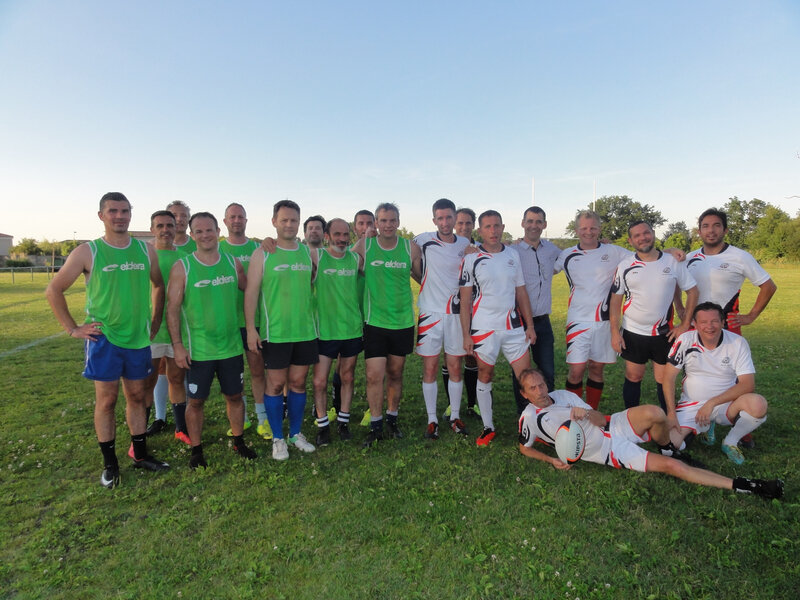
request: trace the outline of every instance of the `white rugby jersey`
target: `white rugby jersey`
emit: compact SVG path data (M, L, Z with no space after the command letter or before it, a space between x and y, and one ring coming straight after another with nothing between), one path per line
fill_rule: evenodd
M522 269L517 251L511 247L505 247L498 253L487 252L482 245L478 245L479 252L465 256L460 272L459 287L472 287L472 330L510 330L521 326L521 320L515 308L516 288L525 285Z
M562 251L555 264L555 272L564 271L570 288L570 295L568 300L567 323L608 321L610 292L617 266L622 260L633 256L633 252L615 245L601 244L596 249L582 250L579 244Z
M457 314L459 310L459 280L461 263L464 257L464 250L469 244L469 239L457 236L452 244L445 242L440 239L438 232L429 232L417 235L413 241L421 248L422 264L422 276L418 301L419 313L434 313Z
M680 336L673 344L668 359L671 364L685 371L682 389L681 402L689 401L703 403L736 385L737 376L756 373L754 367L748 343L743 337L723 329L721 342L714 350L703 347L697 330L690 330Z
M759 286L770 279L770 275L762 268L751 254L734 246L726 244L724 248L720 253L713 255L705 255L702 248L688 253L686 261L687 267L697 283L699 295L698 303L702 302L711 301L720 305L726 315L731 312L738 313L738 303L740 290L745 279L749 279L753 285Z
M665 334L672 328L673 302L676 282L682 291L695 287L696 283L684 265L679 263L671 254L659 252L659 258L655 261L646 262L639 259L637 255L620 262L617 268L612 289L613 293L626 296L623 306L623 329L640 335L653 336Z
M570 419L570 412L572 407L580 407L590 410L591 406L586 403L573 393L565 390L556 390L548 394L555 403L545 408L539 408L532 404L528 405L523 411L519 420L519 443L527 447L532 447L537 438L552 447L555 443L555 436L561 424ZM585 421L581 422L585 435L585 447L582 459L591 462L605 464L611 449L611 437L609 433L598 427Z

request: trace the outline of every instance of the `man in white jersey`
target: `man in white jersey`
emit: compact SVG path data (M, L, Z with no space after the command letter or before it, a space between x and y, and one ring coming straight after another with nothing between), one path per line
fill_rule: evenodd
M578 420L585 433L585 447L581 460L609 466L619 469L625 468L642 472L661 472L692 483L758 495L767 498L782 498L784 485L781 480L762 480L739 477L732 479L701 468L691 466L678 459L646 451L638 445L652 440L664 448L674 448L670 441L670 430L666 415L660 408L653 405L637 406L607 417L593 409L573 393L563 390L548 393L545 381L538 371L528 369L519 376L523 393L530 403L521 416L519 423L519 450L525 456L548 463L558 470L569 470L571 465L534 448L536 440L553 447L558 429L567 420Z
M767 403L764 397L755 393L755 372L749 347L744 337L723 329L724 310L714 302L704 302L697 305L693 312L692 319L695 328L678 337L672 347L664 373L663 385L669 419L673 429L673 441L677 447L689 434L699 434L700 440L709 446L715 442L715 435L710 426L715 423L732 427L720 446L722 450L735 464L742 464L745 459L738 445L739 440L766 421ZM680 399L675 406L675 380L682 368L685 372Z
M567 313L566 338L566 359L568 370L565 388L582 398L584 374L588 371L586 386L586 400L596 410L599 405L604 385L604 366L616 362L616 355L611 346L611 330L609 322L609 302L615 270L620 261L632 255L630 251L615 245L601 243L599 239L600 231L600 217L592 211L581 211L576 218L575 227L579 240L578 244L562 251L555 263L555 272L564 271L570 288Z
M628 242L636 249L636 254L618 264L612 289L613 294L610 301L611 345L625 360L625 381L623 387L623 398L626 408L639 405L642 380L648 360L652 360L658 398L662 409L666 409L662 385L664 369L671 342L689 329L690 319L685 318L679 326L673 328L673 298L676 285L687 294L687 309L690 315L696 305L698 293L696 283L683 264L678 262L674 257L655 248L655 235L650 224L641 221L630 224ZM621 333L620 328L621 308L624 314Z
M477 446L488 446L495 436L492 409L491 385L496 360L501 350L516 376L530 366L529 345L536 341L530 305L519 257L515 248L502 245L504 227L500 213L490 209L479 216L479 231L483 241L478 247L478 252L467 255L464 259L459 280L461 306L460 316L464 349L468 354L476 356L478 364L477 400L480 408L484 429L476 441ZM526 325L524 330L516 307L517 305Z
M702 247L690 253L687 258L687 265L698 284L699 302L713 302L721 306L724 312L723 327L742 336L741 326L751 324L766 307L777 290L777 286L751 254L724 241L728 231L726 214L722 211L712 208L703 212L698 219L698 230L703 243ZM746 313L739 313L739 295L745 279L749 279L751 283L760 288L757 297L750 311ZM752 437L749 433L740 440L740 445L746 448L754 447ZM679 293L676 297L677 308L680 313L683 309Z
M260 352L251 352L247 346L247 337L244 319L244 295L242 291L239 296L240 304L236 307L239 314L240 329L245 355L251 378L251 388L258 421L257 432L264 440L271 440L273 436L267 419L263 400L266 381L263 365L263 357ZM227 230L227 238L220 243L220 251L230 254L239 260L246 274L252 253L258 247L258 243L246 236L247 216L245 208L240 203L231 203L226 207L223 221ZM243 395L245 415L244 430L248 429L251 425L247 413L247 398ZM232 431L228 430L228 436L232 438Z
M551 311L552 299L551 288L555 265L561 253L561 249L541 237L547 226L545 210L537 206L532 206L524 212L522 223L525 237L515 245L520 256L526 288L531 304L531 309L536 337L536 343L531 346L531 352L534 363L542 372L550 390L554 390L554 337L549 316ZM519 414L526 407L527 401L521 396L517 379L512 377L514 392Z
M419 270L421 274L420 289L418 300L419 314L416 353L422 357L423 366L422 389L429 423L423 436L428 439L438 439L439 435L436 404L438 392L437 379L440 352L444 349L448 376L447 392L450 408L450 427L456 434L467 435L466 427L460 417L460 410L462 390L461 361L464 351L460 320L459 274L465 248L470 241L453 233L456 211L454 203L447 199L439 199L432 206L433 222L438 230L417 235L413 241L420 249L421 264Z

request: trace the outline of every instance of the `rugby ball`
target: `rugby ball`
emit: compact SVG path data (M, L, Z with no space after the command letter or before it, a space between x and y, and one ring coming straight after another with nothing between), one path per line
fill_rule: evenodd
M555 446L556 452L560 460L565 463L570 464L577 462L581 457L584 451L585 445L585 436L584 431L578 421L568 420L561 424L557 431L555 439Z

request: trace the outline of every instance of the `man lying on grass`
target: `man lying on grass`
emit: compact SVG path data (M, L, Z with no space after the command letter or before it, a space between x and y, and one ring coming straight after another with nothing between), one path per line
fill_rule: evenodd
M676 458L649 452L638 445L653 439L662 449L668 449L688 462L695 462L681 454L670 444L669 427L666 415L661 408L654 405L641 405L614 414L608 419L601 413L594 410L574 394L563 390L548 393L545 381L540 372L528 368L519 376L522 394L530 403L522 413L519 430L519 448L523 455L549 463L556 469L567 470L572 466L535 449L533 445L537 438L552 447L558 429L563 422L569 419L580 421L585 433L585 448L581 459L618 468L626 468L642 472L662 472L693 483L759 495L768 498L780 498L783 494L783 483L780 479L770 480L751 479L740 477L733 479L687 464Z

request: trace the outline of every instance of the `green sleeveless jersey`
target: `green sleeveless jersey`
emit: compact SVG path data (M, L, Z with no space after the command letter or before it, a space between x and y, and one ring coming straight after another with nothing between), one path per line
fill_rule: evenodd
M249 240L243 244L233 245L227 240L219 241L219 250L238 258L244 270L245 274L247 274L249 263L254 250L260 247L259 243L253 240ZM239 297L237 307L239 322L239 327L245 327L244 308L244 291L239 290ZM255 322L257 326L261 320L260 310L260 306L256 311Z
M183 303L181 309L182 331L183 343L189 352L191 359L203 361L229 358L242 354L243 350L235 306L237 301L238 281L234 258L221 252L218 262L213 265L206 265L199 261L193 253L181 259L186 275Z
M170 271L174 263L184 255L176 250L162 250L156 249L159 267L166 288L169 278ZM165 299L163 315L161 326L155 337L151 343L164 343L171 344L171 338L168 331L166 311L166 301Z
M402 329L414 326L413 298L410 285L411 259L410 241L404 238L398 238L397 243L393 249L389 250L382 249L375 238L367 238L366 244L364 272L365 278L364 307L366 324L389 329Z
M365 278L363 272L359 271L357 280L358 290L359 306L361 313L363 322L365 318L364 303ZM355 246L355 243L348 248L352 251Z
M140 240L131 238L127 248L115 248L100 238L87 243L92 254L92 266L86 284L86 322L100 322L102 332L113 345L128 349L139 349L149 346L151 314L150 289L150 261L147 245Z
M184 245L179 245L175 243L176 248L181 254L187 255L192 253L197 250L196 241L190 237L189 237L187 241Z
M358 256L348 249L342 258L333 257L326 249L320 249L314 288L319 340L344 340L362 337L362 318L358 295Z
M260 332L263 340L274 343L296 342L313 340L317 338L316 324L313 311L311 279L312 271L312 262L309 249L304 244L299 244L296 250L288 250L277 247L274 253L265 253L261 291L262 318Z

